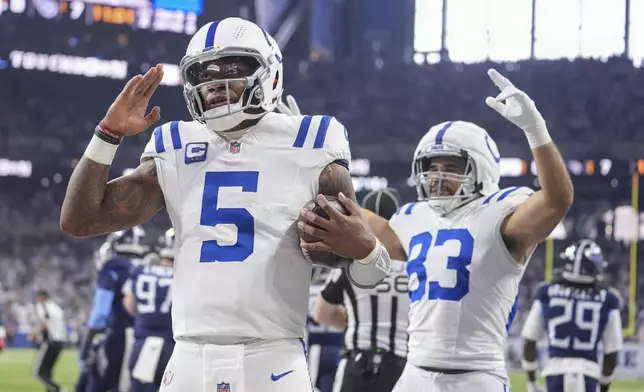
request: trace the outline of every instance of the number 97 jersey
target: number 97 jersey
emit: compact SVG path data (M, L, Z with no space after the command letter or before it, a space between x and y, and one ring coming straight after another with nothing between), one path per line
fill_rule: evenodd
M525 265L517 263L507 249L501 235L501 225L504 219L533 193L531 189L512 187L473 201L442 217L435 213L426 201L404 205L391 219L390 225L397 235L407 254L407 271L409 278L410 314L408 362L418 367L427 367L485 371L506 380L503 346L517 308L518 285L531 254L528 253Z
M306 321L309 285L312 267L301 253L295 223L302 207L316 195L319 175L328 164L338 160L345 164L351 159L345 128L330 116L289 116L269 112L251 129L237 140L226 140L197 122L171 122L155 129L141 160L154 158L159 182L176 235L172 314L175 340L187 338L196 343L229 344L242 343L256 338L273 339L302 337Z

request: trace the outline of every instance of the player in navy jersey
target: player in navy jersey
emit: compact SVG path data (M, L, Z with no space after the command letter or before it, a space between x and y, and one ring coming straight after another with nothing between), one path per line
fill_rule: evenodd
M319 267L315 267L313 273L312 281L309 294L309 313L307 317L307 343L309 370L312 382L316 392L331 392L333 388L334 377L339 363L344 342L344 330L318 324L312 317L315 302L324 286L324 283L331 269Z
M173 337L171 314L171 306L172 300L171 287L173 275L174 255L174 230L170 228L162 238L159 253L160 260L158 264L138 266L134 269L130 278L124 286L124 305L127 311L135 315L134 328L135 341L129 361L129 367L131 378L130 392L156 392L160 386L165 368L169 360L175 345Z
M108 252L102 265L97 266L98 274L92 311L88 323L88 334L81 352L81 359L85 365L83 370L88 373L84 390L88 392L119 391L127 390L129 382L129 376L126 371L122 371L123 361L129 357L129 352L133 342L132 330L133 318L124 308L122 290L124 284L130 275L133 264L137 264L148 248L141 243L146 233L141 227L135 226L134 228L110 234L103 249ZM99 344L95 340L95 336L103 332L105 336ZM82 390L83 386L79 385L76 390Z
M604 260L600 247L592 240L580 240L569 246L561 256L565 264L560 276L553 281L542 285L537 289L533 306L525 322L522 334L525 340L523 366L528 376L528 392L535 392L543 390L536 380L537 360L536 344L543 332L547 330L548 348L548 359L542 371L548 392L596 392L599 383L600 391L607 391L614 376L618 353L622 346L622 329L620 313L621 301L619 294L602 284L602 272ZM603 363L600 367L600 341L603 349Z

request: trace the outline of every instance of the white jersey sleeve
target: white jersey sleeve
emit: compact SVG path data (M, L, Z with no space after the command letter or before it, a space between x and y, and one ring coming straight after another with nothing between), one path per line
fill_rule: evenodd
M548 291L549 283L543 282L537 286L535 293L535 297L533 305L525 321L521 334L522 338L530 340L537 341L543 336L545 323L544 316L544 311L548 304Z
M618 309L614 309L609 313L607 325L602 338L604 352L607 354L622 350L623 345L622 328L621 318L620 313Z
M179 172L182 166L186 164L190 159L195 160L205 158L208 148L207 142L195 143L186 143L185 136L186 128L192 124L180 121L171 121L155 128L140 158L140 162L142 163L150 159L154 159L157 171L157 179L164 196L166 207L170 213L176 204L172 202L180 197L179 193L181 188L179 180Z
M541 338L543 331L544 320L543 319L543 308L541 303L539 300L535 300L531 309L525 321L521 334L523 338L528 340L537 341Z
M333 117L325 115L319 116L304 116L297 118L298 122L298 129L296 139L293 146L310 150L322 150L330 162L337 160L349 160L351 157L348 135L346 129L338 120Z
M507 249L501 233L501 227L506 217L510 215L535 192L527 187L510 187L503 189L485 197L482 203L483 211L481 218L485 221L493 224L493 229L491 232L491 239L493 246L504 252L507 259L514 261L514 258ZM526 259L528 260L536 247L529 250L526 255Z
M500 190L490 195L486 196L481 205L490 205L491 209L494 210L496 217L495 228L499 229L494 231L500 232L500 226L505 218L513 212L535 192L527 187L508 187Z
M319 176L326 166L333 162L337 162L348 168L351 158L347 129L334 117L323 115L325 116L303 116L300 121L296 140L294 146L300 146L317 156L312 162L316 166L314 175L312 176L314 193L317 193ZM303 159L308 161L311 157L307 155Z
M345 127L334 117L329 120L329 126L324 144L324 151L330 161L343 160L350 161L351 156L348 133ZM323 116L323 119L329 116Z
M608 307L608 313L606 325L602 336L603 350L605 354L616 352L621 350L623 346L622 326L620 310L621 306L621 296L612 289L608 289L607 298L605 305Z
M174 151L179 150L183 147L180 130L181 124L184 122L178 121L171 121L155 128L151 135L151 137L145 148L140 160L142 162L152 158L156 158L167 159L172 156Z

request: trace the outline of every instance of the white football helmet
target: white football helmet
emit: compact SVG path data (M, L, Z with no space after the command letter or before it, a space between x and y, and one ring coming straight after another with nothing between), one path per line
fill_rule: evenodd
M207 128L229 138L240 137L245 131L226 132L240 124L244 120L261 118L266 112L273 111L281 99L283 88L283 74L282 55L276 41L264 30L254 23L237 17L232 17L206 24L198 30L190 41L186 53L180 64L182 82L184 89L184 97L193 119L206 124ZM228 58L241 59L250 66L251 72L249 76L234 78L212 79L204 81L200 77L204 71L213 70L220 71L214 60ZM209 109L205 108L203 96L199 93L209 88L217 89L225 88L226 104ZM233 83L243 85L244 91L235 102L231 102L230 93Z
M412 166L412 178L416 184L419 200L427 201L433 209L441 214L446 214L483 195L489 195L499 190L500 170L499 166L500 156L495 142L484 129L470 122L458 121L450 121L433 126L420 141L415 151ZM431 159L440 156L451 156L464 158L466 162L465 171L462 175L440 171L429 171ZM454 195L440 195L441 181L452 181L461 183ZM437 192L431 192L431 182L435 182Z

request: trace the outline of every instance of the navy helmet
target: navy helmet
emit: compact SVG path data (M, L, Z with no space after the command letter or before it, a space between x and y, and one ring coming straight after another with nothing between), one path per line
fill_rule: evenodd
M374 190L365 195L362 201L361 206L386 219L390 219L395 212L401 207L401 198L399 192L394 188L385 188Z
M175 256L175 252L174 248L175 242L175 232L173 228L171 228L166 231L164 235L159 237L159 257L174 260Z
M601 248L593 240L586 239L576 241L569 246L560 256L564 264L561 276L564 280L575 283L593 283L601 279L605 263L605 260Z
M106 242L109 246L110 250L117 255L136 258L141 258L149 251L149 247L143 244L146 233L141 226L134 226L136 227L112 233L108 235Z

